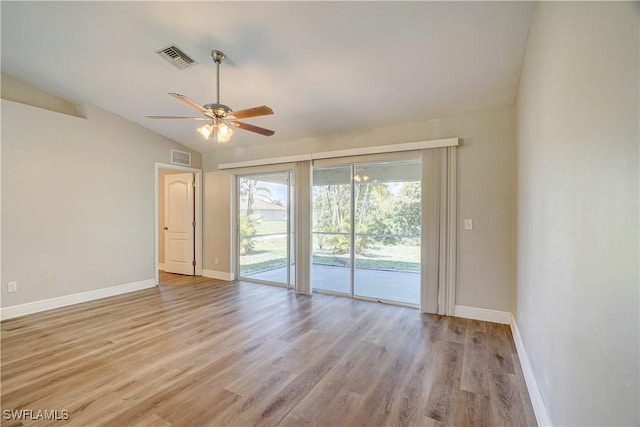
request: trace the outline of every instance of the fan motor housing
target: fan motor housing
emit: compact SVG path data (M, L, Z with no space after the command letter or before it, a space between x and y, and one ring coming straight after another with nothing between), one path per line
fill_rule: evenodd
M217 117L220 118L225 117L227 114L232 113L232 109L226 105L217 103L213 103L209 104L205 104L203 107L208 110Z

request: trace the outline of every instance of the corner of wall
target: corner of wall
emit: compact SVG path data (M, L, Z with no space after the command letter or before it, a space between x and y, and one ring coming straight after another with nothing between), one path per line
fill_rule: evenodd
M540 426L553 426L549 416L532 367L523 342L514 316L512 316L510 325L515 345L529 395L539 427Z

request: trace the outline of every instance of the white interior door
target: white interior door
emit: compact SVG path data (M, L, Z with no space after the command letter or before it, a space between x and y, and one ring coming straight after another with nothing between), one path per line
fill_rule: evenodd
M165 194L165 223L164 227L165 251L165 272L194 275L194 199L194 173L168 174L165 178L164 190Z

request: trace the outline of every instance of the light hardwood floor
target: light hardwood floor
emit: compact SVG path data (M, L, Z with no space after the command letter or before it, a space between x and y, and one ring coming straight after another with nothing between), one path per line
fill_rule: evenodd
M138 426L359 425L366 426L397 425L524 426L536 424L509 328L504 325L424 314L412 309L325 295L302 296L286 289L246 283L228 283L205 278L162 274L160 287L1 322L1 409L69 410L69 420L50 422L54 425L95 426ZM3 416L2 425L22 425Z

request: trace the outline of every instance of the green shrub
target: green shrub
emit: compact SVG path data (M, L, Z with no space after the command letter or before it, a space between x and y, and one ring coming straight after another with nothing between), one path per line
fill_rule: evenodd
M249 216L241 216L239 225L240 233L240 255L246 255L251 253L255 248L255 241L254 237L256 233L257 229L256 225L256 221L251 219Z

